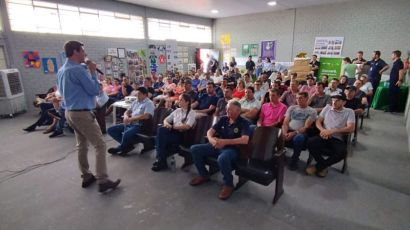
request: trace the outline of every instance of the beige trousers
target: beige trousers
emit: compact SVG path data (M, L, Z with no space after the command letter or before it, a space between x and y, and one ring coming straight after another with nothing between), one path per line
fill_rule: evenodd
M89 169L88 156L87 158L88 148L88 141L94 146L96 154L96 176L98 183L104 183L108 178L107 174L106 159L106 145L103 138L100 128L97 123L94 114L90 111L66 111L65 114L68 124L74 129L77 143L78 151L78 157L79 167L81 172L84 177L90 176L91 172Z

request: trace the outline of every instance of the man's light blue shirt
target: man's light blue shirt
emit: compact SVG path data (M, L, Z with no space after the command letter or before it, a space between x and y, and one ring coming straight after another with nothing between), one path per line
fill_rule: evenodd
M65 63L59 70L57 74L57 78L58 88L63 99L65 104L66 110L79 110L86 109L93 110L96 106L96 96L99 95L100 86L95 73L90 74L83 65L77 63L68 59Z

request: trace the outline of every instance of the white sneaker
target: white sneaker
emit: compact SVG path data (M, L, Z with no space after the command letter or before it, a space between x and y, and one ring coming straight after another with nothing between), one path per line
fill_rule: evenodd
M144 148L144 147L143 143L138 143L137 145L136 143L135 150L136 155L137 154L141 154Z

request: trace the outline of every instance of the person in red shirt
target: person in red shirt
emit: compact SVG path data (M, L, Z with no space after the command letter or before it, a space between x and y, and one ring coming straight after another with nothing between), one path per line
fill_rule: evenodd
M240 99L244 97L245 95L245 84L243 80L239 79L237 82L237 86L234 90L232 96L233 98Z

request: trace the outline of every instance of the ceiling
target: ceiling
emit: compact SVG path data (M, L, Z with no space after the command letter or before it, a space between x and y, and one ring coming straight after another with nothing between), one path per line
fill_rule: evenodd
M119 1L126 2L138 5L170 11L185 14L209 18L219 18L258 13L305 7L310 6L328 4L352 1L350 0L276 0L277 5L272 7L267 5L268 0L116 0ZM213 8L219 11L216 15L210 12Z

